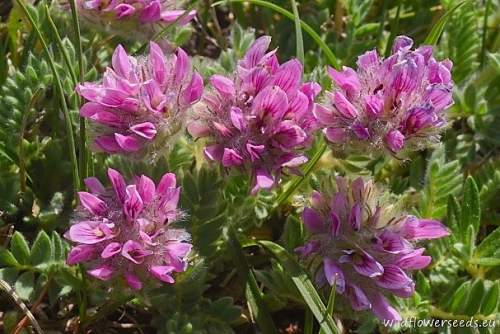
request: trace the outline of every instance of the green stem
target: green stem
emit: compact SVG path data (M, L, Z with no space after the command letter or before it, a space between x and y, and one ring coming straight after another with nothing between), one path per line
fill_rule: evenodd
M45 13L51 29L53 34L54 34L56 42L63 57L63 59L70 74L71 80L72 78L73 85L76 85L78 82L76 75L69 57L68 53L67 53L60 35L54 22L50 14L49 8L46 4L45 7Z
M484 66L485 55L486 51L487 27L489 12L491 0L486 0L484 18L483 25L482 42L480 58L480 67Z
M79 81L80 83L84 81L84 74L83 53L81 39L81 34L76 3L76 0L69 0L72 16L73 24L75 31L75 43L77 50L77 56L79 67ZM83 180L87 175L87 158L86 137L86 125L84 116L79 118L80 141L79 156L80 174ZM82 99L78 98L79 106L81 105L81 100Z
M198 0L193 0L186 7L183 14L179 16L176 20L168 24L160 31L154 35L151 39L151 41L157 41L161 39L172 27L176 25L176 23L185 18L194 7L195 4L197 4ZM143 43L138 49L132 52L133 55L136 55L142 53L146 48L149 44L149 40L148 42Z
M62 83L56 68L55 63L51 55L47 44L39 28L27 8L23 0L16 0L18 4L29 21L37 35L41 43L52 71L59 101L64 115L66 131L68 142L70 159L72 166L72 174L75 194L76 196L76 191L80 186L80 182L76 155L76 151L73 130L69 110L66 103Z
M330 64L334 67L339 70L340 68L340 64L332 51L322 39L315 31L313 28L306 23L300 19L300 24L303 30L309 34L310 36L318 45L325 54ZM293 13L279 6L269 2L261 0L222 0L224 1L219 1L213 4L213 6L217 6L223 4L234 2L246 2L251 3L274 10L275 11L292 20L295 20L295 17Z
M241 244L237 237L233 226L230 226L228 230L228 243L238 275L239 275L244 287L245 295L249 308L249 309L262 332L268 334L277 334L278 332L271 316L263 299L254 274L248 263L242 250Z
M130 295L123 294L119 295L115 295L114 298L107 303L102 306L96 313L88 317L82 322L81 327L81 331L85 333L85 329L89 327L92 324L102 319L115 311L120 307L131 301L134 297Z
M392 24L389 39L386 46L385 55L386 57L390 55L391 50L393 42L399 30L399 26L400 16L403 0L398 0L398 5L397 9L396 16Z
M291 5L294 17L295 26L296 44L296 54L297 58L301 61L302 64L305 64L304 48L302 32L301 26L301 22L298 9L297 4L295 0L291 0Z
M304 334L312 334L313 332L313 315L310 309L307 307L305 311L304 330Z
M276 208L280 206L288 200L288 199L295 191L307 178L311 173L313 169L323 155L327 148L326 143L322 142L320 147L308 163L304 169L302 177L297 177L287 189L283 193L278 196Z
M484 316L479 314L477 315L472 316L472 317L468 315L456 315L442 310L436 307L432 306L430 306L430 313L433 317L445 320L470 320L471 318L479 320L495 320L495 315L489 316Z

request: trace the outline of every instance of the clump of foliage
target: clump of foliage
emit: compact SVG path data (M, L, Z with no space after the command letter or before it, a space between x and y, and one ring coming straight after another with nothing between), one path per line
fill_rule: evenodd
M0 4L0 193L0 328L6 333L243 333L494 333L500 326L500 171L500 4L498 0L366 1L231 0L219 2L142 0L101 2L86 0L50 1L8 0Z

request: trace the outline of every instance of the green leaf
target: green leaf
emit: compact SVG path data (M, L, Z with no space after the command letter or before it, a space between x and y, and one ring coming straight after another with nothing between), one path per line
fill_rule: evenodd
M338 277L335 277L334 284L333 282L332 286L328 300L327 308L325 313L325 317L327 315L332 315L333 313L333 308L335 303L336 287L336 278ZM319 334L325 334L325 331L322 329L321 328Z
M10 267L14 267L19 266L19 264L16 259L9 250L2 248L0 250L0 264L1 266Z
M449 195L455 195L460 191L463 181L459 161L454 161L446 162L444 147L440 147L434 151L430 159L426 173L425 182L419 207L419 212L422 217L440 219L446 215L448 199Z
M447 226L450 227L456 236L461 236L463 235L463 231L462 231L460 222L461 212L460 206L455 196L449 196L448 200L447 209L447 216L446 223L447 221ZM462 241L465 239L461 239Z
M490 257L485 257L481 258L474 258L470 259L469 263L476 264L482 266L499 266L500 264L500 258Z
M464 313L467 315L472 316L476 314L479 310L484 293L484 283L482 279L478 279L473 282L470 290L466 304Z
M462 229L466 229L469 225L473 225L476 235L479 230L480 216L481 211L480 207L479 198L479 191L477 186L473 178L470 175L466 180L464 187L464 196L462 204L462 210L461 221Z
M301 19L300 23L303 30L309 34L311 38L315 41L324 53L328 59L330 64L339 70L340 68L340 64L332 51L319 35L315 32L313 28L303 21ZM294 14L287 10L273 3L267 1L259 0L223 0L215 3L211 6L216 6L227 3L234 2L247 2L271 9L279 13L292 20L296 20Z
M496 229L483 239L483 241L477 246L475 256L477 258L491 257L500 247L500 227L497 227Z
M20 264L27 264L29 263L30 253L29 245L24 237L20 232L16 231L13 235L11 240L10 247L12 254Z
M470 285L470 281L466 281L457 288L451 299L451 303L450 308L451 311L456 314L459 310L467 296L469 289Z
M254 275L247 262L239 241L235 233L231 227L228 232L228 239L231 249L235 266L239 275L245 284L245 293L249 308L252 315L263 333L278 333L271 316L263 300L262 295Z
M283 233L281 239L285 247L289 251L293 251L297 247L303 244L303 226L302 222L293 215L289 215L286 220Z
M16 268L12 268L11 267L7 268L1 268L0 271L0 280L2 280L6 282L10 285L13 285L15 282L17 278L18 274L18 270Z
M493 282L493 284L485 295L484 299L481 306L481 310L480 313L486 316L493 314L496 310L498 302L500 299L500 282Z
M435 24L429 33L424 42L424 44L429 45L436 45L443 31L446 24L451 17L451 14L456 10L465 4L468 1L463 1L448 11L440 17L440 18Z
M33 244L31 251L30 261L32 265L37 265L46 262L51 261L53 256L52 246L51 241L49 237L45 231L40 231Z
M16 292L21 299L25 300L29 300L33 297L34 287L35 282L34 279L34 275L33 271L27 271L22 274L19 277L16 282L14 287Z
M51 237L51 241L54 248L54 260L57 261L65 261L66 256L65 255L65 248L64 243L59 235L56 231L53 231Z
M297 4L295 0L291 0L292 11L294 16L295 31L296 39L296 55L299 60L300 60L303 65L304 63L304 49L302 32L299 13L297 6Z
M324 304L310 279L307 274L302 268L284 248L274 242L268 241L260 241L259 243L275 256L292 278L304 300L311 311L316 318L325 334L338 334L340 332L330 314L327 314L327 309Z

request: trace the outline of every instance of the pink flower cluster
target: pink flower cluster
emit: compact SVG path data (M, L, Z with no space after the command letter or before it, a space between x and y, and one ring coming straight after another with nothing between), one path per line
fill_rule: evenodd
M401 317L385 297L393 295L406 298L413 296L415 284L410 275L412 271L425 268L431 261L431 256L423 255L425 248L415 246L419 240L442 238L450 233L439 221L418 218L396 212L394 205L386 204L371 182L364 182L361 177L351 182L339 176L337 180L337 191L331 195L314 192L311 201L312 206L303 210L303 222L309 234L307 242L296 250L304 260L312 264L315 269L318 285L336 284L336 292L346 297L355 311L370 310L380 319L401 321Z
M403 151L421 150L438 141L439 135L446 125L444 111L453 103L452 96L451 61L447 60L439 62L432 56L433 50L431 46L423 46L411 51L413 42L409 37L399 36L394 42L391 56L385 59L379 57L376 50L369 51L359 57L357 63L357 70L347 67L340 71L329 68L328 72L335 84L336 89L328 94L326 105L318 105L314 111L315 115L324 128L325 137L336 146L347 150L354 149L382 151L386 150L395 155Z
M129 287L136 290L142 288L142 282L152 276L163 282L174 283L173 273L185 271L187 266L186 258L192 247L189 234L181 229L173 228L172 224L180 218L181 214L177 206L181 189L177 187L175 175L170 173L165 174L157 186L151 179L143 175L135 178L132 184L127 185L122 175L113 169L108 169L108 176L113 188L106 188L94 177L84 180L90 192L79 192L81 206L77 208L74 219L74 223L65 234L66 238L75 244L68 254L67 263L71 265L83 262L90 264L89 275L104 281L123 278Z
M271 39L268 35L256 40L249 49L243 59L239 61L237 69L231 78L216 74L209 79L213 91L204 95L202 107L196 109L192 121L188 126L189 133L195 137L208 137L208 145L205 149L205 155L210 160L220 162L225 168L236 168L251 172L254 182L254 192L261 188L268 189L277 184L284 168L292 172L308 160L302 151L312 142L311 133L317 126L312 112L315 97L321 90L320 86L315 82L302 83L303 68L298 60L291 60L279 65L275 50L267 52Z
M191 72L189 56L179 47L175 55L165 56L160 47L154 42L150 42L150 53L146 59L129 57L121 45L117 47L112 58L112 68L107 68L101 82L78 85L77 92L88 101L81 107L80 115L89 119L94 149L111 154L119 153L134 158L156 159L184 129L186 110L200 99L203 89L203 80L199 74Z
M128 22L132 22L136 25L159 23L164 23L169 24L177 21L178 25L184 25L193 19L197 11L191 11L186 14L184 9L179 9L179 1L167 0L77 0L77 4L81 15L93 22L97 19L103 19L109 23Z

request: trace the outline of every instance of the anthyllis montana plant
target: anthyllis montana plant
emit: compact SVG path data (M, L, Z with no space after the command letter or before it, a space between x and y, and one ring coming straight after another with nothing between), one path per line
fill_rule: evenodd
M142 159L155 160L173 145L186 126L187 111L201 96L203 89L203 80L199 74L191 71L189 56L179 47L175 55L165 56L161 48L155 43L151 41L149 57L130 57L121 45L116 48L112 57L112 68L107 68L102 80L96 83L86 83L77 86L77 92L88 101L80 108L80 115L89 119L93 148L111 154L121 154L134 159Z
M134 182L128 185L120 173L110 168L107 173L112 187L105 188L99 180L93 177L85 179L85 183L90 192L79 192L80 205L75 211L72 224L65 234L66 239L75 244L68 253L67 263L71 265L78 263L87 263L87 273L100 280L107 281L114 279L124 280L129 287L137 290L142 288L144 281L152 277L167 283L174 283L173 273L186 271L187 265L187 256L191 250L190 235L183 229L174 227L174 223L180 220L183 214L178 208L180 188L176 186L176 176L171 173L164 174L157 186L149 177L142 175L135 178Z
M336 183L336 191L330 194L315 192L311 195L311 207L304 207L302 218L309 235L307 242L296 250L304 261L309 262L313 270L316 282L319 286L335 284L337 293L346 297L354 311L371 310L379 319L394 320L403 320L398 312L387 300L386 295L394 295L405 298L411 297L415 291L415 284L409 273L427 267L431 261L431 257L423 254L426 248L417 247L417 241L440 238L449 235L448 230L440 222L430 219L422 219L399 212L400 208L389 201L386 194L381 194L371 181L366 182L361 178L350 181L338 176Z
M448 60L439 62L432 56L433 50L432 46L422 46L412 51L413 40L405 36L398 36L394 42L391 55L385 59L381 58L376 50L368 51L357 58L357 71L345 66L341 72L329 67L328 72L335 84L335 91L328 92L325 105L318 105L315 111L315 115L323 126L326 138L336 147L347 150L359 148L361 150L385 151L395 155L410 151L423 149L439 141L439 136L447 124L445 110L453 104L452 93L453 84L451 76L452 61Z
M152 38L155 33L160 33L163 28L171 26L183 26L190 22L196 15L196 11L183 9L185 3L181 1L169 0L76 0L78 12L84 23L90 24L93 29L109 30L126 38L138 39L141 40ZM70 10L69 1L65 1L63 5L66 10ZM170 45L168 42L163 44Z
M4 333L45 332L69 333L251 334L432 333L495 334L500 326L500 176L500 103L499 0L313 1L69 0L47 1L0 0L0 324Z
M260 189L269 189L278 184L284 169L297 174L297 168L308 160L303 151L311 144L313 132L317 129L317 123L312 114L315 98L322 88L315 82L302 83L303 65L295 58L280 65L276 54L277 50L267 51L272 39L268 36L263 36L256 40L238 63L236 71L229 77L218 74L212 76L209 81L212 89L205 94L201 102L194 110L188 129L189 133L197 138L208 137L208 143L203 152L209 160L220 162L223 167L238 169L251 175L254 193Z

